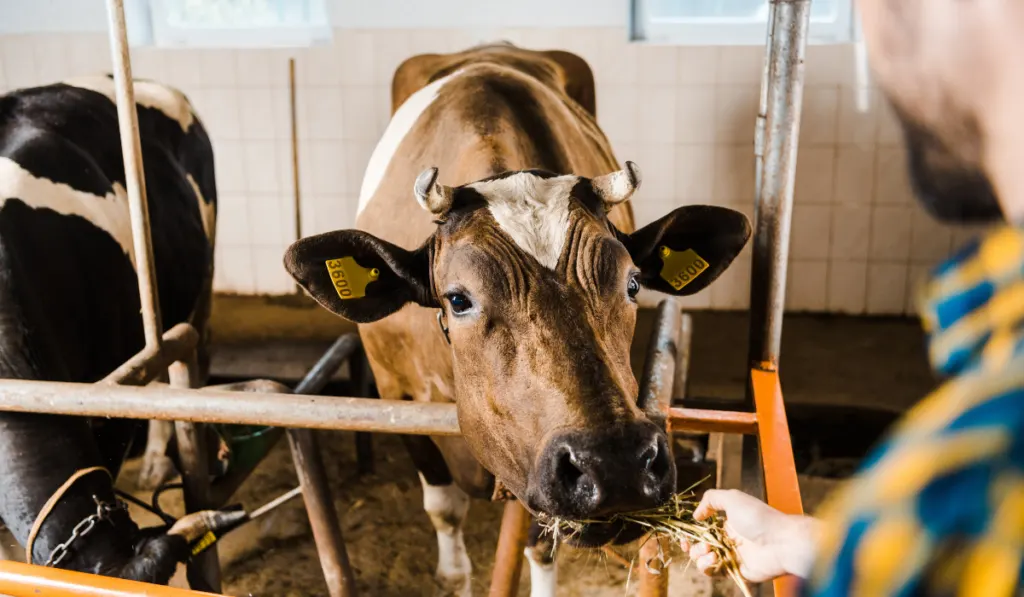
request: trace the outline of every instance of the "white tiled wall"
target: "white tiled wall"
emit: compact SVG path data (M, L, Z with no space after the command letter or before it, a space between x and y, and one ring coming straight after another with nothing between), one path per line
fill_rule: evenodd
M188 94L210 131L215 147L220 206L216 288L222 292L289 293L293 287L281 265L282 251L294 238L287 59L294 55L297 63L303 235L352 225L362 173L373 148L389 119L389 80L399 61L417 53L455 50L500 37L528 47L569 49L585 57L596 73L599 120L621 160L636 160L646 176L634 205L641 225L685 203L712 203L737 208L752 217L754 178L752 143L763 50L757 47L661 47L628 44L623 28L490 30L486 36L467 30L337 30L333 46L296 51L135 51L134 73L178 86ZM851 47L814 45L809 50L794 211L787 302L790 310L882 314L912 312L914 283L971 232L952 231L929 220L911 198L898 126L874 89L869 112L858 113ZM65 76L110 68L106 35L90 34L39 34L0 37L0 88L8 89L55 81ZM694 308L743 309L749 304L749 247L719 282L687 303Z

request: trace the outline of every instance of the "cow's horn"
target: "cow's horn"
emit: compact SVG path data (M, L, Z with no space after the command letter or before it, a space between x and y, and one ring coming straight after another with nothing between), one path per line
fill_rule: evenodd
M602 199L606 205L615 205L623 202L630 198L639 187L642 179L640 171L636 164L630 161L625 161L625 169L601 176L593 178L591 182L594 190Z
M425 209L433 214L438 215L444 214L451 208L453 199L453 188L437 183L438 167L431 167L421 173L417 178L414 184L414 193L419 204Z

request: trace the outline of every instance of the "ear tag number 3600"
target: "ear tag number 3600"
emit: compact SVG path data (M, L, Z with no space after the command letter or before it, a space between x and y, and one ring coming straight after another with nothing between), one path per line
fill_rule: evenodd
M362 298L366 296L366 286L379 278L380 271L375 268L365 268L359 265L353 257L343 257L338 259L327 260L326 265L333 286L339 297L343 300Z
M677 291L681 290L709 267L707 262L691 249L677 252L665 246L660 246L660 252L663 262L663 266L659 276Z

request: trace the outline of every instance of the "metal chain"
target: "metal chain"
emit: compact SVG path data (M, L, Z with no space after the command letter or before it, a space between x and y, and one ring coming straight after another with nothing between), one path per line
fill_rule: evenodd
M126 510L126 505L117 499L112 503L102 502L94 494L93 499L97 507L97 511L79 522L74 528L68 539L54 548L45 564L48 568L58 566L68 555L75 542L91 533L98 522L105 520L109 521L117 511Z

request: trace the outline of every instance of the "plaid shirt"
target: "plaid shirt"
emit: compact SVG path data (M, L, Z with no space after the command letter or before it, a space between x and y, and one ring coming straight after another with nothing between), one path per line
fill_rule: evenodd
M878 597L917 595L987 597L1024 596L1024 384L1024 228L1005 227L969 246L936 270L924 293L921 311L929 342L929 357L935 369L949 380L916 405L866 460L859 474L823 507L824 532L819 549L819 559L800 594L815 597L863 596Z

